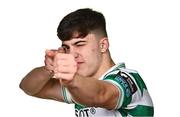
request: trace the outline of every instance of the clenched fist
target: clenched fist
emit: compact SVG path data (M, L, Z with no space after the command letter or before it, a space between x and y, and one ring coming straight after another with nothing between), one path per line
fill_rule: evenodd
M46 50L45 61L45 65L46 69L50 71L54 74L53 77L54 78L61 80L68 81L69 81L73 80L75 73L76 75L77 69L77 64L75 60L73 55L69 54L66 54L64 49L62 48L57 49L59 50Z
M69 54L61 53L57 53L54 58L54 64L53 62L54 70L54 77L58 79L61 79L69 81L73 80L75 73L76 75L77 69L77 64L75 60L73 55Z
M45 64L45 68L52 73L54 73L54 59L56 54L59 53L65 53L65 50L61 47L62 48L54 49L46 50L45 53L45 58L44 62Z

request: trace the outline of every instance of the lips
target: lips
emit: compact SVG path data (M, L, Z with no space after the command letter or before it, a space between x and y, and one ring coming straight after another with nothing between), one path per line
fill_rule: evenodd
M80 65L81 65L85 62L77 62L77 66L79 69Z
M77 62L78 65L80 65L84 63L85 62Z

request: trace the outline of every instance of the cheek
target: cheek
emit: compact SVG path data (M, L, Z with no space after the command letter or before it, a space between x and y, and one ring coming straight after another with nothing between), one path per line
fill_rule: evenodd
M90 46L86 48L84 48L80 50L83 58L84 60L85 58L86 62L87 62L90 63L88 62L92 63L97 62L101 55L100 48L97 47L99 46L96 46L92 47L94 46Z
M96 59L96 57L100 54L98 48L92 48L92 49L88 51L89 55L95 59Z
M88 61L92 63L90 64L94 64L92 65L100 63L101 58L101 54L97 48L95 48L91 49L88 53L88 58L86 59L90 60Z
M97 46L98 47L94 47L90 50L93 52L97 52L95 53L100 52L100 48Z
M91 49L91 50L85 52L84 51L82 56L85 61L85 65L84 63L81 67L81 69L79 69L79 74L83 75L84 76L90 76L97 72L100 64L101 62L100 52L99 54L98 51L95 49Z
M97 52L99 50L96 48L92 48L91 52L92 51L93 52Z

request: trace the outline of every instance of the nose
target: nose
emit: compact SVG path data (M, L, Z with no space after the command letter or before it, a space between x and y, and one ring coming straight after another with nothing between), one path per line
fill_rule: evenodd
M70 54L74 56L74 58L78 58L79 55L77 51L75 50L77 49L71 48L70 48L68 52L68 54Z
M77 53L73 53L74 58L78 58L79 54Z

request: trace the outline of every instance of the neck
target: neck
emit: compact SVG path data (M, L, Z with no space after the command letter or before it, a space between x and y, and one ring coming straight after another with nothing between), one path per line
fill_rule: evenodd
M93 77L98 79L99 78L112 67L115 65L115 64L111 57L109 52L105 54L104 53L101 65L99 69Z

